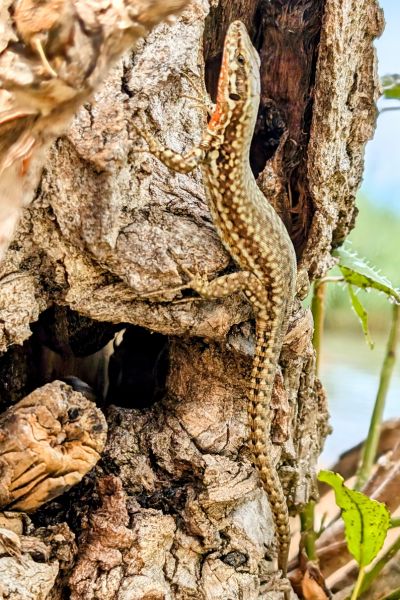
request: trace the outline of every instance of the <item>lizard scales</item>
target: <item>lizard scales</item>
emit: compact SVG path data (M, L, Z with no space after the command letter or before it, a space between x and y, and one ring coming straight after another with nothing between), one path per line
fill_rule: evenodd
M274 517L279 545L278 565L286 575L290 534L288 509L280 481L272 461L270 436L271 418L270 402L278 361L295 291L296 269L296 258L293 246L283 222L258 188L250 167L249 154L260 98L260 60L243 23L236 21L230 25L225 39L222 63L218 85L217 102L206 131L199 145L183 154L166 149L144 131L139 132L148 143L150 152L175 171L187 173L200 165L213 221L224 246L242 271L220 277L210 282L195 277L189 285L204 297L211 299L223 297L242 290L253 307L256 319L256 345L249 390L249 408L250 444L253 460L258 469L263 487L267 494Z

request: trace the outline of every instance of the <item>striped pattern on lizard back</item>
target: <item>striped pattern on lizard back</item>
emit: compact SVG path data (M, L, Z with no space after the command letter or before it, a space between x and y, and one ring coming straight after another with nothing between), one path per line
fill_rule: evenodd
M279 545L278 563L285 575L290 537L288 510L280 481L271 459L270 429L271 425L270 401L280 352L287 325L295 290L296 259L293 246L283 222L258 188L250 167L249 152L258 111L260 91L259 57L242 22L236 21L230 25L225 39L216 106L200 144L182 155L165 148L144 131L138 131L146 140L152 153L173 170L188 173L200 164L208 201L214 224L224 246L242 271L220 277L210 282L195 277L189 285L205 298L218 298L242 290L252 305L256 319L256 346L249 389L250 445L254 462L258 469L263 487L267 493L275 521Z

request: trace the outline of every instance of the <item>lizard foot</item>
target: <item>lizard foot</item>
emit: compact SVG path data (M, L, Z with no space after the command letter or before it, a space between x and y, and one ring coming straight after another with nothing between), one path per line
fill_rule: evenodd
M137 125L134 121L130 122L133 128L140 138L142 138L147 144L149 148L141 147L134 147L133 150L134 153L152 153L152 147L156 142L153 137L149 134L148 129L148 123L145 115L143 111L139 110L136 115L139 122Z
M188 268L183 265L179 265L180 268L189 280L185 286L187 289L191 289L197 292L201 297L207 297L207 293L209 282L205 275L201 275L197 264L195 264L195 272L190 271Z
M182 71L182 76L189 82L197 96L184 95L181 97L193 100L195 104L200 107L208 113L206 114L210 117L215 110L216 106L212 101L210 96L206 91L204 85L200 84L192 78L187 71Z

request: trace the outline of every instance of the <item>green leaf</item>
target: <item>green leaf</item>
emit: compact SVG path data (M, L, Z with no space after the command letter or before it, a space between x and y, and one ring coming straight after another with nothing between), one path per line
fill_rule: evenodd
M374 343L370 335L368 324L368 314L354 290L352 285L348 284L348 289L352 306L356 314L359 318L366 342L371 349L375 348L374 347Z
M337 249L332 254L339 259L338 265L343 276L348 283L362 289L374 289L383 293L396 302L400 304L400 290L396 289L387 278L377 272L377 269L370 266L366 261L362 259L354 252L345 247Z
M400 75L396 74L391 75L386 75L382 77L381 82L383 89L383 94L385 98L390 99L400 99Z
M391 521L389 512L384 504L369 498L362 493L351 489L344 485L344 480L339 474L329 471L320 471L318 479L330 485L334 490L337 505L342 509L342 517L344 521L347 545L350 552L356 560L361 568L371 563L383 546Z

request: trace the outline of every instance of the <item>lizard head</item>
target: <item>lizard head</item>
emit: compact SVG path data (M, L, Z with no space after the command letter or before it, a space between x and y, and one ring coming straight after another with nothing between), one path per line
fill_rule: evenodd
M217 103L227 103L233 110L238 103L242 105L250 101L258 106L260 90L260 58L251 41L244 24L240 21L234 21L230 25L226 35L218 88L218 98Z

